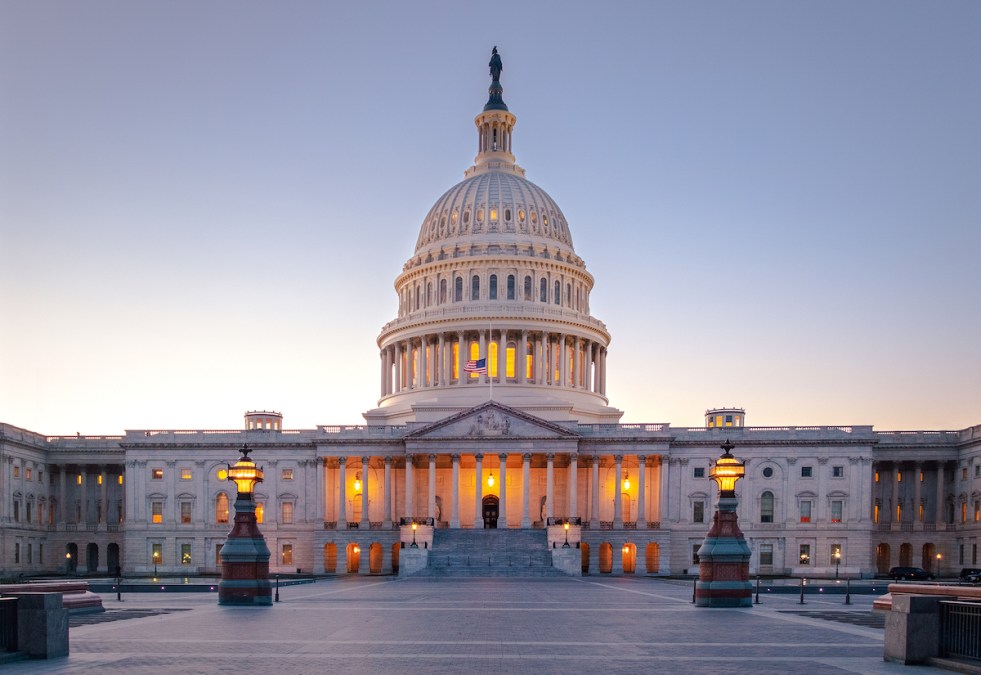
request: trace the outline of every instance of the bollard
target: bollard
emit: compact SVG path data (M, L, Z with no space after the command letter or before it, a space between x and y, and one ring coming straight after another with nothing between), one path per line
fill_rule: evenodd
M117 592L117 601L121 602L122 601L121 594L121 583L122 579L121 578L117 578L116 588Z
M760 578L761 577L757 576L756 583L756 588L755 603L753 604L760 604Z
M692 600L692 604L696 604L696 598L697 584L698 578L694 578L693 581Z
M850 579L846 579L846 592L844 604L849 605L851 604L850 595Z
M806 604L804 600L804 588L806 581L804 578L801 578L800 585L800 597L799 604Z
M280 576L278 573L276 576L275 598L275 602L279 602L280 600L279 589L279 584Z

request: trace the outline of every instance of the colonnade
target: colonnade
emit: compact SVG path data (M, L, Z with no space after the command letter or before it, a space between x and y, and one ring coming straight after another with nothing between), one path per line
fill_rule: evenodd
M606 344L582 336L558 332L546 332L490 327L486 329L426 334L396 341L381 349L381 396L386 396L410 390L449 385L462 386L471 383L488 383L493 377L496 382L511 382L522 384L549 385L583 390L606 395ZM464 371L465 363L471 359L471 345L477 345L479 358L488 358L488 373L475 377ZM488 354L490 344L496 344L496 361L492 364Z
M928 461L879 461L874 464L875 479L873 499L873 516L880 526L899 526L903 523L911 524L911 529L924 529L925 525L933 529L943 529L948 519L945 510L947 496L946 483L948 464L954 463L943 461Z

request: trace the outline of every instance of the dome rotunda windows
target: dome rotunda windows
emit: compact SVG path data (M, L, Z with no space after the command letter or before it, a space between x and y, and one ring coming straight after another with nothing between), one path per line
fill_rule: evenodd
M504 213L504 220L507 221L511 221L512 217L512 213L510 208L505 208Z
M463 224L465 225L469 224L471 215L469 210L468 210L464 212L463 217Z
M523 223L525 220L526 215L524 210L519 208L518 213L518 217L519 221Z
M491 208L490 211L490 220L493 222L497 222L498 218L498 209L496 208Z
M483 222L484 218L484 212L483 208L479 208L476 213L476 220L478 223Z

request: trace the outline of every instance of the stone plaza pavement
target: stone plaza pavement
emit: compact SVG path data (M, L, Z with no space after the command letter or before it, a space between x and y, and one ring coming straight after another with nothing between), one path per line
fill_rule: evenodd
M853 596L853 605L843 606L843 596L809 597L803 606L796 595L764 596L762 604L742 609L695 608L691 603L691 583L639 578L612 578L399 580L394 578L337 578L281 589L281 602L266 608L220 608L212 593L125 594L120 604L112 594L104 596L107 613L73 618L70 634L70 657L48 661L27 661L6 665L3 672L266 673L537 673L604 672L623 673L855 673L942 672L926 667L905 667L882 662L883 633L881 616L871 613L872 596Z

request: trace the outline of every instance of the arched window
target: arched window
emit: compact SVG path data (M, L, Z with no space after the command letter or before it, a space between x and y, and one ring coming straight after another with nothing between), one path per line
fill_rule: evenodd
M462 277L457 276L454 281L454 302L461 302L463 295L463 281Z
M447 302L447 281L445 278L440 280L439 285L439 304L443 304Z
M512 378L516 377L515 371L516 349L516 343L512 342L508 342L506 348L505 361L506 359L505 374L507 378Z
M547 281L544 277L540 281L540 302L544 303L547 302Z
M554 283L554 294L553 298L554 304L559 305L561 304L561 284L557 279Z
M571 284L567 282L566 289L566 305L570 307L572 306Z
M479 276L473 274L471 282L471 301L475 301L479 300L480 284Z
M497 275L491 274L489 280L489 300L496 300L497 298L498 283L497 282Z
M515 295L516 291L515 286L515 275L508 275L507 280L507 300L515 300Z
M427 282L426 305L426 307L432 306L433 302L433 287L432 282Z
M770 491L766 491L762 493L760 500L760 523L772 523L774 515L774 494Z
M470 360L478 360L480 357L479 343L475 341L470 343ZM474 371L469 373L470 378L478 378L480 375Z
M532 301L532 280L531 276L526 276L524 280L524 301Z
M421 287L417 284L415 288L415 293L414 310L420 310L421 292Z
M216 501L216 523L223 524L227 524L229 521L229 502L227 494L221 491L217 496Z

